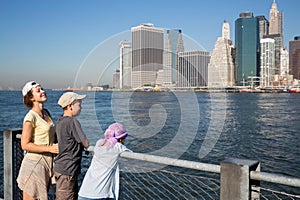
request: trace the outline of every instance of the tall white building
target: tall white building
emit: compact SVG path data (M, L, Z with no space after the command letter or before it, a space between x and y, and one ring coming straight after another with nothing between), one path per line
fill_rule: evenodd
M156 82L157 74L159 70L163 69L163 56L164 34L164 29L154 27L153 24L143 24L136 27L131 28L132 38L132 69L131 84L132 88L136 88L141 87L145 85L154 85Z
M177 64L178 53L180 52L184 52L184 47L181 30L167 30L167 32L164 49L163 60L163 68L164 72L163 85L164 87L168 87L173 86L175 83L176 85Z
M192 51L190 52L179 52L178 55L178 60L177 81L178 79L177 87L184 88L196 87L207 86L207 71L208 65L210 58L210 53L205 51Z
M275 76L275 40L270 38L265 38L260 40L261 48L261 54L260 58L261 62L260 71L260 86L263 87L269 87L271 86Z
M132 61L132 52L131 41L121 41L119 47L120 45L120 88L123 89L127 89L131 88L131 79Z
M222 37L219 37L216 42L211 56L210 62L208 65L208 87L213 88L221 88L234 86L235 81L234 76L234 67L232 55L232 42L230 39L230 28L229 23L225 21L223 24L222 29Z

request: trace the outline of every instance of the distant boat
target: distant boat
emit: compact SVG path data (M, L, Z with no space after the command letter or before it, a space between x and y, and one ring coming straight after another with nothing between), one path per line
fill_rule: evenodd
M239 92L242 93L262 93L266 91L256 88L242 88L244 89L240 89Z
M292 88L288 91L291 93L300 93L300 88L298 87L296 88Z
M239 90L240 93L253 92L253 89L245 88Z

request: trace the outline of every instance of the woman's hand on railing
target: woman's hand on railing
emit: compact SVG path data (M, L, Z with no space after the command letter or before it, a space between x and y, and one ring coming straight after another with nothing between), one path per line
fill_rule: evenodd
M49 147L49 152L51 153L58 154L59 150L58 149L58 144L54 144L50 146Z

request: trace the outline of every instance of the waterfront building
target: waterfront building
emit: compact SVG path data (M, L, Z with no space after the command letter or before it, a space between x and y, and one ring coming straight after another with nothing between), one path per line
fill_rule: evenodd
M156 28L153 24L141 24L141 25L131 28L132 38L132 69L131 84L132 88L136 88L141 87L145 85L154 85L156 81L158 69L159 70L163 69L163 56L164 34L164 29L160 28Z
M184 88L196 87L207 86L208 66L208 65L210 58L210 53L205 51L191 51L189 52L179 52L178 55L178 66L177 81L178 79L177 87Z
M263 87L270 87L272 82L274 81L275 75L275 40L270 38L260 39L261 53L261 55L260 60L261 58L260 75L260 86Z
M293 78L299 80L300 80L300 36L296 36L293 41L289 41L289 62L290 74L293 75Z
M113 76L113 88L118 89L120 89L120 70L118 69L114 71Z
M231 87L235 85L234 74L234 65L232 57L232 42L230 39L230 26L228 22L224 21L224 22L222 26L222 37L218 37L218 38L215 44L208 66L208 80L207 84L209 88L218 88Z
M131 41L124 40L126 41L121 41L119 47L120 45L120 88L123 89L130 89L131 87L131 79L132 61L132 53Z
M184 46L182 36L182 31L180 30L167 30L166 38L164 47L163 60L164 77L163 81L163 85L164 87L168 87L172 86L176 84L177 72L177 63L178 53L180 52L184 52Z
M260 49L259 30L259 26L258 19L254 17L252 12L248 12L244 13L240 13L239 18L235 22L235 30L236 62L237 75L236 80L236 85L240 86L244 85L248 82L249 83L255 78L259 77L260 59Z
M260 34L259 38L262 39L265 35L269 35L269 21L264 17L266 16L256 16L257 20L258 18L259 24L259 36Z

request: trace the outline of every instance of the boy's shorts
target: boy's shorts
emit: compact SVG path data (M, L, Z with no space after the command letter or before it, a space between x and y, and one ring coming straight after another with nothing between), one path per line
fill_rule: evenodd
M72 200L77 200L78 198L78 185L77 176L74 176L64 175L57 172L54 172L54 174L56 182L56 200L67 200L65 199Z

